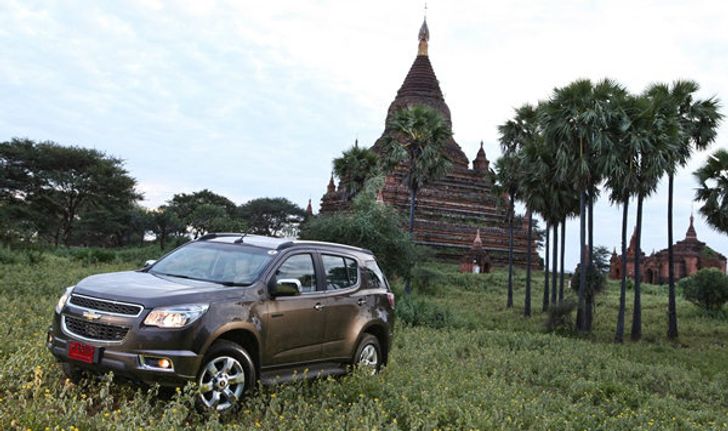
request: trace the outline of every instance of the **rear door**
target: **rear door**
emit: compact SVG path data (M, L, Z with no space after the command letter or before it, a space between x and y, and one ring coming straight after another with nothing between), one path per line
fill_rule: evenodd
M305 252L287 256L274 272L278 280L289 279L296 279L301 283L300 296L280 297L268 301L266 320L264 366L277 366L318 360L321 355L324 332L324 312L322 282L317 275L315 253Z
M328 359L343 358L348 358L353 355L354 344L360 330L364 323L363 310L367 303L366 291L360 289L362 282L358 261L351 255L323 252L320 256L325 282L326 295L325 302L325 324L324 339L322 349L323 357Z

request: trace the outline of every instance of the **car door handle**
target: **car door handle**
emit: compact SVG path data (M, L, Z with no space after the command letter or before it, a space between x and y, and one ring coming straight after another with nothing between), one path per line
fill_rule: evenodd
M358 298L357 304L361 306L365 305L367 303L367 299L365 298L360 298L359 300Z
M322 310L324 307L325 306L320 303L317 303L313 308L318 311Z

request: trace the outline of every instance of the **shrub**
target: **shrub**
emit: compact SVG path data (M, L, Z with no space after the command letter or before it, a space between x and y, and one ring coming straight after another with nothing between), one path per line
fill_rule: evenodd
M577 306L576 302L570 301L565 301L560 304L552 305L548 310L547 318L545 322L545 329L549 332L571 332L574 327L573 313Z
M87 264L104 263L112 262L116 256L115 252L111 250L92 248L73 248L67 250L67 254L73 259Z
M433 294L439 291L439 286L446 280L446 275L436 269L432 268L428 265L417 265L412 271L412 283L415 290L425 294Z
M5 247L0 247L0 264L14 264L19 262L19 258L16 253L9 248Z
M437 329L448 327L454 325L454 319L449 309L434 303L409 295L399 300L395 309L397 318L401 322L410 326L424 326Z
M387 205L378 204L375 199L375 192L367 188L354 199L351 210L328 215L320 215L307 221L302 227L301 235L302 239L327 241L348 244L368 249L375 253L379 263L384 271L388 276L398 275L402 277L408 277L413 266L417 259L417 251L404 227L403 220L395 210Z
M683 288L683 294L685 299L708 311L715 311L720 310L725 303L728 302L728 276L717 269L711 268L700 270L692 276L682 280L679 285Z

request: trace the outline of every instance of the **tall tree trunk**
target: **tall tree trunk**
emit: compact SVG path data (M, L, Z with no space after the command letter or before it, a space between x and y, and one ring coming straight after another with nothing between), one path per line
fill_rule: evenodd
M561 222L561 235L560 239L561 243L560 262L559 282L559 286L558 303L562 304L564 300L565 269L565 234L566 218L563 218Z
M552 274L551 293L551 304L557 304L557 295L558 267L558 250L559 246L558 235L558 231L559 223L554 223L553 228L553 243L552 247L553 251Z
M588 240L589 244L588 253L588 265L593 265L593 260L594 240L593 235L594 231L593 226L594 217L593 210L593 197L590 196L588 203Z
M415 214L416 202L417 188L414 186L410 186L410 198L409 221L409 232L410 240L414 242L414 232ZM411 276L408 275L405 281L405 294L410 295L412 290L411 281Z
M414 228L415 218L416 196L416 188L411 186L410 195L409 221L409 231L410 239L414 241Z
M509 240L508 263L508 287L507 308L513 308L513 240L514 218L514 193L510 192L509 195L510 202L509 213Z
M676 339L678 336L678 326L676 309L674 261L673 240L673 199L674 175L670 173L668 177L668 264L669 289L668 300L668 328L667 335L669 339Z
M580 276L578 292L577 328L580 332L585 330L584 320L586 307L585 297L586 285L586 273L585 269L587 264L586 259L587 257L585 252L586 234L586 192L582 191L580 195Z
M545 249L544 258L545 262L544 269L544 287L543 298L542 311L547 311L549 306L549 257L550 253L549 244L549 225L547 222L545 232Z
M641 277L640 271L641 255L641 236L642 214L643 198L642 194L639 194L637 204L637 218L635 232L636 241L635 254L634 277L635 277L634 288L634 304L631 337L632 341L638 341L641 337L642 333L641 314L641 293L640 289Z
M621 241L621 280L619 307L615 340L616 343L623 343L624 337L625 314L626 304L627 270L627 228L629 199L627 196L623 202L622 234Z
M533 219L533 215L529 212L528 228L527 239L527 261L526 284L525 290L524 311L524 316L529 317L531 316L531 274L532 252L532 241Z

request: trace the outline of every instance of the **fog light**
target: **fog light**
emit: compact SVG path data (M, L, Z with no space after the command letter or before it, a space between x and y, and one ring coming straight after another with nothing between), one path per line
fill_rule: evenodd
M140 356L140 360L143 366L143 367L156 369L172 371L173 369L173 365L172 361L168 358L162 357L158 357Z

